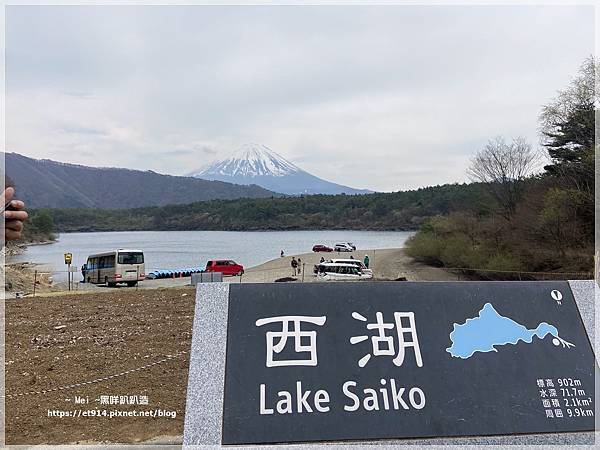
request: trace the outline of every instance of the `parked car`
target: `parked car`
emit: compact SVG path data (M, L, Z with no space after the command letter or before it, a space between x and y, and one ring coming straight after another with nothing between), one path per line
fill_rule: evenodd
M357 265L353 264L336 263L330 262L332 263L322 263L317 265L317 277L324 280L355 280L368 279L372 278L372 274L363 273Z
M365 274L372 278L373 274L372 269L367 268L363 262L357 259L332 259L331 261L332 263L347 264L352 264L360 268L360 269L364 276Z
M354 248L348 243L342 242L344 243L336 243L334 247L334 250L337 252L350 252L354 251Z
M333 250L332 248L321 244L316 244L318 245L314 245L312 251L315 252L332 252Z
M244 267L232 260L212 260L207 262L205 272L221 272L225 276L236 276L244 274Z

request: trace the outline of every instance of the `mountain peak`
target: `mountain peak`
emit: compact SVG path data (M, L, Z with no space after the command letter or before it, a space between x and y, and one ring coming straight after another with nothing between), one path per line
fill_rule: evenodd
M248 143L243 145L229 157L227 159L213 163L204 169L193 175L201 178L218 175L237 177L235 176L251 177L270 176L281 177L302 171L296 166L280 155L264 145L252 143Z
M361 194L371 192L367 190L356 189L330 182L317 177L301 169L265 145L253 143L243 145L226 159L215 162L196 172L190 176L210 180L215 180L244 185L255 184L275 192L291 195L312 194Z

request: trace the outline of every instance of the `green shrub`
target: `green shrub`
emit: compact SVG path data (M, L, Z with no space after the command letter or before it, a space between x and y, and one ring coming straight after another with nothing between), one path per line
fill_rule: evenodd
M512 271L517 272L521 270L521 265L519 259L513 255L509 254L495 254L488 260L486 266L485 264L485 269L489 270L508 271Z
M410 238L406 243L406 253L417 260L429 264L438 265L442 264L441 256L443 249L443 239L431 233L423 233L419 232Z
M443 242L444 248L441 255L441 259L443 264L448 267L467 268L479 268L483 267L487 258L487 252L480 248L473 248L471 241L465 234L456 234L445 237Z
M443 240L443 249L441 253L441 260L444 266L451 267L466 267L468 264L468 259L467 254L472 251L470 245L470 243L466 236L458 234L445 237Z

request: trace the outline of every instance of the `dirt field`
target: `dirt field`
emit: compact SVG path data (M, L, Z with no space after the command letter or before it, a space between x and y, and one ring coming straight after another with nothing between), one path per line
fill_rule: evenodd
M138 291L122 289L106 292L6 300L6 444L110 442L138 442L161 436L182 436L187 382L188 360L193 319L194 291L189 287ZM126 417L49 417L49 410L66 411L103 410L112 411L175 410L176 418ZM148 396L148 405L102 405L99 399L106 396ZM75 395L89 400L88 404L75 404ZM69 388L57 389L84 382L93 382Z

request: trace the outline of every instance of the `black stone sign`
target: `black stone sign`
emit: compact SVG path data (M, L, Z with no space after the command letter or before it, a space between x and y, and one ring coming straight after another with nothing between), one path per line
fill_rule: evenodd
M571 291L567 282L546 282L360 283L258 284L231 285L230 290L222 444L282 443L287 442L539 433L594 430L595 416L594 382L597 371L594 355Z

